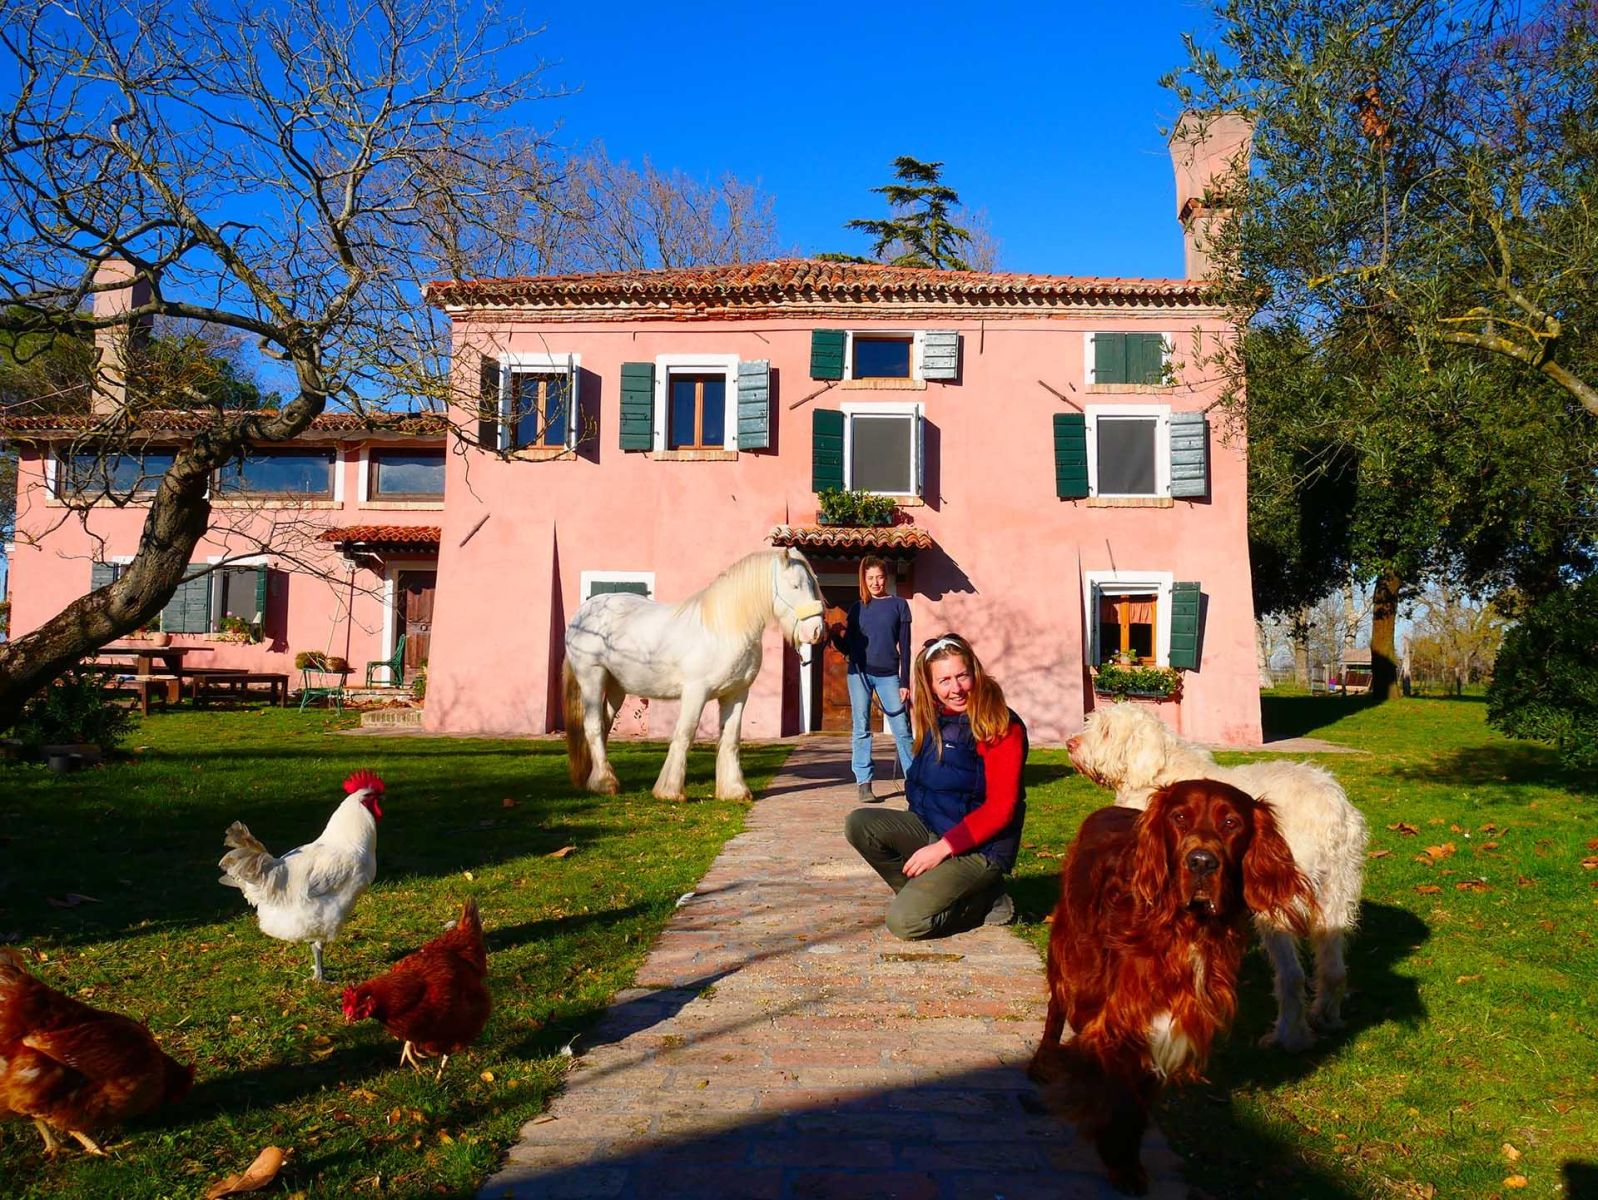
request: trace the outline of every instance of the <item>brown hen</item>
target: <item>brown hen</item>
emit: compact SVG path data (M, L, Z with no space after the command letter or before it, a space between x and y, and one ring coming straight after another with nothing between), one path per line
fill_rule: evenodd
M476 1040L491 1012L491 998L486 984L487 964L482 928L475 900L467 900L457 924L400 961L386 973L344 991L343 1010L347 1023L370 1017L379 1021L390 1033L404 1042L400 1062L421 1069L416 1056L442 1055L436 1078L440 1078L451 1054Z
M125 1016L97 1009L60 993L32 976L15 950L0 948L0 1117L31 1118L52 1157L60 1146L51 1130L68 1133L93 1155L105 1153L89 1134L182 1098L192 1088L193 1068L178 1063L160 1049L146 1026Z

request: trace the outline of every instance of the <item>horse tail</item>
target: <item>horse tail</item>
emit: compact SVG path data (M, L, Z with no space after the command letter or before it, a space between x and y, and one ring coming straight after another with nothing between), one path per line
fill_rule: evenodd
M563 665L564 719L570 776L573 784L579 787L586 786L593 764L584 729L584 708L581 689L569 659Z

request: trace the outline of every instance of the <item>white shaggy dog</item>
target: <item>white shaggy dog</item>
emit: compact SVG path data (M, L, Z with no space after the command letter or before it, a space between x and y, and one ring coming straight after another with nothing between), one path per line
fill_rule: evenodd
M1367 840L1366 822L1330 773L1314 765L1293 761L1272 761L1232 767L1219 767L1207 750L1178 736L1144 706L1117 702L1089 713L1084 730L1066 742L1075 769L1102 786L1115 790L1115 804L1143 810L1154 790L1176 781L1198 778L1223 781L1273 805L1281 832L1313 890L1319 910L1311 926L1316 968L1315 995L1307 1019L1323 1029L1341 1027L1340 1006L1346 990L1343 939L1356 927ZM1315 1037L1305 1015L1305 977L1294 936L1260 917L1256 923L1274 968L1278 1013L1275 1029L1260 1040L1294 1052L1311 1046Z

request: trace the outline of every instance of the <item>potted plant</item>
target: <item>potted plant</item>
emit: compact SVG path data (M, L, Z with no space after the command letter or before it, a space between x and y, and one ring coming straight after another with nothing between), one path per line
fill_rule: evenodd
M239 616L225 616L220 619L216 640L246 644L259 643L262 639L259 625Z
M1107 662L1093 671L1093 684L1095 693L1121 698L1170 699L1180 694L1182 677L1179 671L1173 668L1150 665L1124 665L1118 662Z
M856 489L850 490L828 489L818 494L818 523L828 526L863 527L885 527L893 524L898 510L894 498Z
M296 669L329 674L348 674L349 666L346 660L339 656L331 655L326 652L311 650L296 653L295 660Z
M80 764L97 762L124 739L132 727L132 712L116 703L106 688L108 673L86 668L71 668L27 704L15 730L21 745L42 755L54 770L64 772Z

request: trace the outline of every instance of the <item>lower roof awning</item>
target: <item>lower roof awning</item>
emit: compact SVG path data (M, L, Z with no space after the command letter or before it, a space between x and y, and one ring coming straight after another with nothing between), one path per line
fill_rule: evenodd
M798 548L810 554L843 558L857 558L872 555L895 561L912 561L919 551L932 548L932 537L925 529L912 525L900 525L881 527L778 525L771 532L769 539L773 546Z
M441 541L441 526L404 525L390 526L362 525L327 530L319 535L318 541L335 544L342 554L354 552L380 553L401 551L424 554L437 552Z

